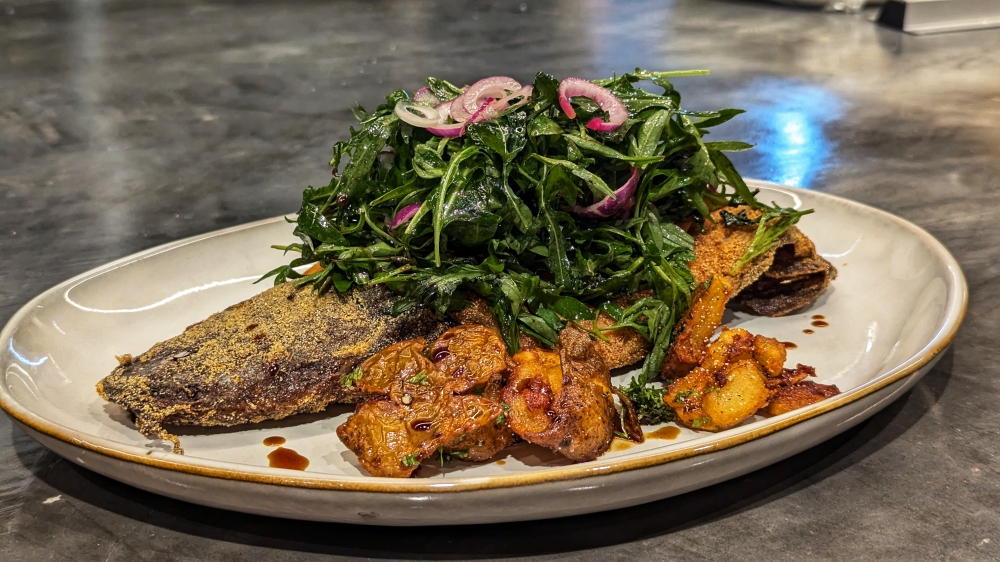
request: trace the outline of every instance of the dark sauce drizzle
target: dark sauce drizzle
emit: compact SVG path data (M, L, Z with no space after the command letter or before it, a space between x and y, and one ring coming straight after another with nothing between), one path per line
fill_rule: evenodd
M310 461L305 457L293 450L282 447L278 447L267 456L270 467L297 470L303 470L308 467Z

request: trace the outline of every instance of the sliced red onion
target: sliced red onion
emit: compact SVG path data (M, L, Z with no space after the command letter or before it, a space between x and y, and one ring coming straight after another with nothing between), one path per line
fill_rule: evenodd
M451 101L446 101L438 104L433 108L438 112L440 117L439 120L440 123L445 123L451 115Z
M626 214L634 204L634 195L639 181L639 169L632 166L630 178L621 187L614 191L615 198L608 196L587 207L574 206L571 210L573 214L583 218L596 219L608 218L618 215Z
M491 119L497 116L498 112L493 108L494 98L486 98L484 101L474 114L472 114L466 123L477 123Z
M457 122L465 122L473 114L466 111L463 102L463 96L461 95L450 102L450 109L449 109L451 117Z
M459 98L461 98L463 107L468 114L473 114L483 105L486 98L491 98L494 100L500 99L508 95L508 92L516 92L522 88L521 84L515 80L511 78L503 76L493 76L478 81L469 87Z
M435 108L408 101L397 102L394 110L399 119L411 125L418 127L427 127L438 124L442 121L440 114Z
M458 137L463 135L465 131L465 127L470 123L476 123L491 119L497 115L496 111L492 109L491 104L495 101L491 98L487 98L480 108L466 121L459 123L443 125L438 125L431 127L427 127L426 130L437 136L448 137Z
M441 100L436 97L431 91L430 88L425 86L416 91L413 96L413 101L419 104L424 105L434 106L440 103Z
M533 85L527 85L512 93L494 101L491 105L494 110L499 113L528 103L533 89ZM521 99L513 104L509 104L511 100L515 99L521 95Z
M461 123L447 124L441 125L437 125L426 127L427 131L434 135L442 137L449 137L449 138L462 136L463 135L466 123Z
M403 208L398 211L389 224L389 229L394 230L406 223L416 214L422 205L422 202L418 202L403 207Z
M586 124L587 128L603 132L610 132L615 130L628 119L628 112L623 102L607 89L584 79L576 78L566 78L559 84L558 95L559 103L565 114L571 119L576 118L576 113L568 98L580 96L588 98L598 103L602 109L609 114L609 121L606 122L596 117Z

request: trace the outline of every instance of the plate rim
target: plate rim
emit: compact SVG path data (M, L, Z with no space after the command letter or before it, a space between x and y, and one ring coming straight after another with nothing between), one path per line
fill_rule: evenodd
M38 415L16 400L9 392L6 384L0 384L0 408L17 421L41 433L89 451L113 458L167 470L209 477L307 489L360 491L379 493L436 493L520 487L550 482L573 480L642 469L733 447L760 438L856 401L916 372L949 346L960 327L968 306L968 287L960 265L944 244L922 228L892 213L841 196L748 178L747 184L785 192L797 199L796 191L873 213L912 232L942 261L950 275L944 319L931 339L917 352L861 386L814 405L771 418L762 426L748 425L743 430L720 439L709 435L676 449L629 458L607 459L602 462L554 467L545 470L505 475L424 479L397 479L367 476L326 475L322 476L307 476L297 471L249 466L237 470L238 463L186 456L185 462L175 462L173 454L121 443L69 428ZM20 308L0 331L0 342L11 338L15 329L42 299L80 283L140 260L193 243L284 220L284 215L201 234L153 247L104 264L68 279L40 293Z

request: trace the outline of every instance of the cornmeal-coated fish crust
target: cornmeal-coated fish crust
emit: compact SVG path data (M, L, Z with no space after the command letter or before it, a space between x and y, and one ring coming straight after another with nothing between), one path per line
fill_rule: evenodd
M428 312L415 308L394 318L388 311L396 296L381 286L360 288L341 295L333 291L320 295L285 282L187 328L182 334L155 345L139 357L119 356L120 365L97 385L97 392L106 400L119 404L131 413L141 434L172 441L176 452L181 452L178 438L164 430L163 424L210 426L229 426L283 418L294 414L319 412L332 402L357 402L361 397L358 390L341 385L341 378L372 354L397 341L424 336L434 338L446 328Z

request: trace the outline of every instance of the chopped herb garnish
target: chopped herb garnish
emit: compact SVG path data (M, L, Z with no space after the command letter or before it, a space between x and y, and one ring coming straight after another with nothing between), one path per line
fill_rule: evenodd
M422 370L417 374L407 380L407 382L411 384L415 384L423 386L429 386L430 384L426 372Z
M646 385L633 377L629 385L624 387L619 387L620 391L632 402L641 423L645 425L654 425L668 422L674 420L674 412L665 402L664 397L666 389Z
M710 416L703 416L705 417L698 418L692 421L692 427L696 428L700 428L704 424L710 423L712 421Z
M674 403L682 403L686 402L686 398L689 397L694 396L694 397L698 396L698 392L694 390L686 390L677 392L673 400Z
M498 416L495 421L495 425L499 426L506 422L507 417L510 411L510 407L505 402L501 402L501 406L504 412Z
M408 468L416 466L420 464L420 461L416 453L405 456L402 458L401 462L403 466Z
M363 375L362 371L360 367L355 369L349 373L342 376L340 380L342 387L347 388L354 386L355 382L359 380Z

